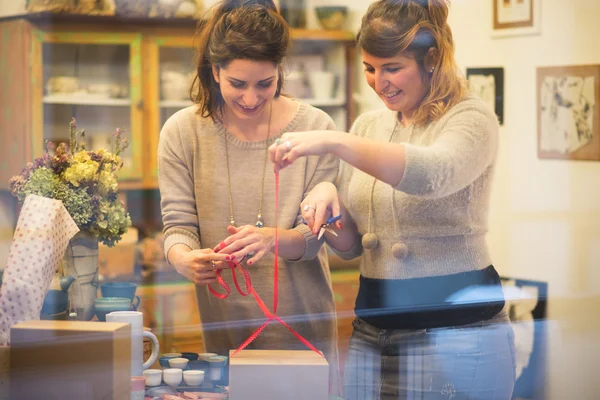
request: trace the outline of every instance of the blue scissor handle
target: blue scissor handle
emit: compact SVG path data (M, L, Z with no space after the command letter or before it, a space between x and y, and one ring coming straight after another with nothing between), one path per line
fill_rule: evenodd
M323 223L323 226L327 226L341 219L342 218L342 214L340 213L339 215L334 217L330 217L324 225ZM307 225L307 223L303 217L302 220L303 224Z

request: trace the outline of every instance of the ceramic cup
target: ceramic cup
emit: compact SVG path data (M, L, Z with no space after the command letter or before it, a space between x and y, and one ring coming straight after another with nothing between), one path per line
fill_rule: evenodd
M204 371L192 370L186 370L188 371L183 371L183 379L187 386L198 386L202 384L204 380L205 373Z
M123 297L104 297L100 298L95 298L95 312L97 317L99 321L106 321L106 315L114 311L130 311L131 302L129 298Z
M148 369L143 371L143 375L145 379L145 385L151 387L160 385L162 380L162 370L154 369Z
M182 357L182 353L178 353L172 352L174 353L163 353L162 356L164 358L169 358L167 359L174 358L178 358Z
M222 373L225 366L227 362L228 358L224 356L215 356L208 359L209 369L209 376L210 380L214 381L218 381L222 379L223 375Z
M177 368L169 368L162 371L163 373L163 379L166 384L170 386L179 386L182 381L182 375L183 371L181 369Z
M150 332L143 330L143 313L134 311L116 311L106 315L107 322L114 322L129 323L131 326L131 376L142 376L142 371L149 368L156 359L159 353L159 344L155 335ZM143 355L143 337L147 337L152 341L153 349L150 357L144 364Z
M138 309L140 301L140 297L135 295L137 284L130 282L105 282L100 285L101 293L103 297L124 297L129 298L134 311Z
M199 355L198 353L188 352L182 352L181 355L181 357L185 358L191 361L194 360L198 360Z
M172 358L168 360L170 368L178 368L183 370L187 367L189 360L185 358L179 357L177 358Z
M200 360L205 360L205 361L212 357L219 355L215 353L199 353L198 358Z

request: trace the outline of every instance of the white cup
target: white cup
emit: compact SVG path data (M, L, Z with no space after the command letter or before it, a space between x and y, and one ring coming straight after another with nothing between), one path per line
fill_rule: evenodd
M169 368L163 370L163 379L166 384L170 386L179 386L182 381L182 370L178 368Z
M185 370L187 371L183 371L183 378L186 385L191 386L197 386L201 385L204 381L205 372L200 370Z
M187 367L189 360L185 358L177 357L179 358L172 358L168 360L169 364L171 368L178 368L183 370Z
M106 322L116 322L129 323L131 326L131 376L142 376L144 370L149 368L156 359L159 353L159 344L155 335L149 332L143 330L143 313L136 311L115 311L106 315ZM152 343L152 353L149 359L144 364L143 355L143 337L149 338Z
M158 386L161 384L162 378L162 370L154 369L148 369L143 371L143 375L145 379L145 385L148 386Z
M335 74L333 72L323 71L311 71L307 73L309 80L312 93L312 97L315 99L329 99L333 98L336 78Z

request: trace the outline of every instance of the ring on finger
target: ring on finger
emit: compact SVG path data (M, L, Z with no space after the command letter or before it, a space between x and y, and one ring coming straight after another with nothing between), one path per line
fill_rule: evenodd
M290 152L289 151L291 150L292 146L291 142L288 140L287 139L284 143L286 147L286 151Z
M313 211L317 211L316 210L315 206L309 205L305 205L303 209L306 212L312 209Z
M215 261L211 261L213 271L216 271L217 270L217 266Z

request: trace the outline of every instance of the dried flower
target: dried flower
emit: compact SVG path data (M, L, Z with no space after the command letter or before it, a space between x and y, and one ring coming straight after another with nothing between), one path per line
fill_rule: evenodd
M77 131L77 122L73 117L69 125L69 144L61 143L57 146L53 142L46 141L46 153L32 162L27 163L19 175L12 177L9 182L11 193L22 202L29 193L61 200L80 230L88 232L95 236L106 245L111 246L118 242L131 224L130 216L118 198L117 172L123 164L119 155L127 146L127 140L122 138L123 130L118 128L115 132L114 153L102 149L95 151L86 151L84 142L85 130Z

